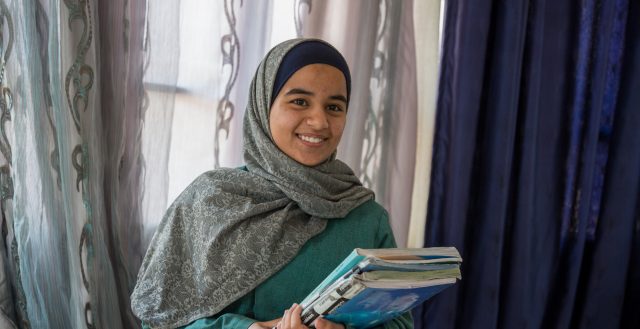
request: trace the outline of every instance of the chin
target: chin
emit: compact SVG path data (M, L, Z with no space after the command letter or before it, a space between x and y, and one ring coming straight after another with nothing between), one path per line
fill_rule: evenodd
M314 167L321 164L322 162L323 164L323 161L319 162L305 162L297 161L303 165L307 166L308 167Z
M310 152L307 150L296 150L295 152L285 153L291 158L297 162L305 166L310 167L314 167L324 163L330 159L333 154L334 154L335 150L331 152L317 152L320 150L315 150L316 152Z
M314 167L319 165L327 161L328 157L322 160L312 159L293 159L295 160L299 163L308 167Z

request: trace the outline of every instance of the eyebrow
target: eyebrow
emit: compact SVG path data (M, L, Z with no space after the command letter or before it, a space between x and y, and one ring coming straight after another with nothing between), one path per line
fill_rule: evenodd
M313 96L315 94L312 92L304 89L298 88L293 88L285 93L285 95L289 95L300 94ZM345 96L341 95L333 95L328 97L331 99L338 100L344 102L346 105L347 101L347 100Z

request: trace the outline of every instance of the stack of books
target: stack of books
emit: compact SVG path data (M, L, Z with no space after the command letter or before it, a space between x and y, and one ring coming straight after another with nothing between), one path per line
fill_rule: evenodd
M375 326L390 320L408 311L461 279L460 264L462 260L458 251L453 247L426 248L355 249L341 264L300 303L303 309L301 317L304 324L311 327L316 318L321 316L331 321L346 324L358 328L366 328Z

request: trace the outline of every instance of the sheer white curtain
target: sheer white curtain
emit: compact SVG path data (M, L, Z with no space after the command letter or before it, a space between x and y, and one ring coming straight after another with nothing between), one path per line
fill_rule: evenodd
M141 244L141 197L143 166L140 149L143 90L142 81L143 61L142 42L146 5L144 1L89 1L1 0L1 32L2 66L2 157L2 238L7 253L2 254L3 270L10 279L4 282L3 297L10 296L14 308L0 306L4 327L39 328L118 328L136 326L136 321L129 310L129 296L144 250Z
M417 69L421 53L415 46L430 47L413 23L417 7L410 1L273 0L175 1L114 0L0 0L0 199L2 243L0 249L0 328L132 328L140 325L130 312L129 297L148 243L168 204L200 173L222 166L231 167L242 165L242 121L250 80L260 60L273 45L296 36L319 37L328 40L344 53L352 70L353 90L346 131L338 155L352 167L390 213L398 244L406 245L412 207L427 200L411 203L414 191L426 191L428 182L414 180L414 172L424 165L424 156L416 157L416 148L421 152L417 121L429 120L420 101L422 74L438 74Z
M442 21L444 17L445 0L435 0L433 1L415 1L413 21L416 33L416 64L418 96L418 105L416 147L416 163L414 175L414 185L412 195L411 214L408 233L407 246L412 247L422 247L424 242L431 169L432 149L436 110L441 48Z

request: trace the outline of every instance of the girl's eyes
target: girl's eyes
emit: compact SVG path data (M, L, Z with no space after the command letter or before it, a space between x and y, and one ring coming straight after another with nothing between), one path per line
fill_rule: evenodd
M305 99L299 98L298 99L294 99L289 102L292 103L292 104L303 107L309 106L309 104ZM334 104L332 104L327 106L327 110L334 112L342 112L343 110L341 106Z
M342 110L342 108L340 106L336 105L329 105L327 108L328 110L337 112L341 112Z
M302 99L296 99L292 100L292 103L299 106L306 106L307 104L306 100Z

